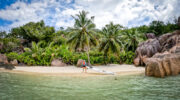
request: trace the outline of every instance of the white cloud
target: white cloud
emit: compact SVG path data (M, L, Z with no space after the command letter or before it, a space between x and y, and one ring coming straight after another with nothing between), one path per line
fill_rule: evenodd
M71 0L66 0L67 3L71 3L73 1Z
M147 24L153 20L158 20L167 21L175 15L176 16L180 15L180 12L179 12L175 9L178 8L180 9L177 4L178 0L156 0L153 2L150 1L152 0L115 0L95 0L90 2L89 0L77 0L76 4L77 3L81 5L85 4L87 4L83 7L87 10L93 15L94 13L95 17L95 22L98 28L99 27L100 28L111 21L115 22L113 23L118 23L125 26L129 26L128 27L140 25ZM157 9L155 9L155 5L158 5ZM147 20L144 19L147 18ZM174 12L175 10L175 14Z
M4 9L0 10L0 18L6 20L14 22L12 24L8 26L4 26L6 29L19 26L24 24L30 21L32 21L36 22L43 19L43 21L44 19L46 24L54 26L57 28L60 27L64 27L73 26L74 21L73 20L71 16L77 14L79 11L84 10L88 11L90 14L90 16L95 16L95 20L94 21L97 27L100 28L112 21L119 24L129 27L141 25L145 24L149 24L152 20L159 20L166 21L171 20L176 16L180 16L180 9L179 4L180 6L180 1L176 0L74 0L76 1L70 0L59 1L55 0L42 0L38 1L34 0L29 4L22 2L19 1L9 6ZM0 28L3 29L2 25Z

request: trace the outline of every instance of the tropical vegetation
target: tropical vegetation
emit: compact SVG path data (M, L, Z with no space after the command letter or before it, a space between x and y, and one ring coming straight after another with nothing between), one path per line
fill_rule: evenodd
M88 12L82 11L74 16L72 16L75 22L73 27L63 28L62 27L58 30L55 30L55 28L50 26L46 26L43 20L38 22L30 22L20 27L12 28L10 32L6 32L4 31L0 32L0 53L7 55L9 61L16 59L20 63L28 65L45 65L43 66L51 65L52 59L61 59L64 63L68 64L73 65L77 63L78 59L85 59L89 65L93 64L94 65L115 63L116 64L120 64L124 63L128 64L132 64L135 55L135 51L139 43L140 43L146 40L145 33L153 33L157 36L165 33L172 32L175 30L180 29L180 26L177 25L177 19L173 22L166 23L161 21L152 21L149 25L145 25L137 27L128 28L123 26L119 24L115 24L112 22L106 25L101 29L97 29L94 20L94 16L88 18Z

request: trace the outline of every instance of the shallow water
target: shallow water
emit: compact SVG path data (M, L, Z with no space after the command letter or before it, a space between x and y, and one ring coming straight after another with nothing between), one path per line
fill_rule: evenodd
M73 77L58 76L36 75L20 74L1 72L0 75L0 100L176 100L180 99L180 76L169 77L165 78L160 78L146 77L143 75L116 76L107 76Z

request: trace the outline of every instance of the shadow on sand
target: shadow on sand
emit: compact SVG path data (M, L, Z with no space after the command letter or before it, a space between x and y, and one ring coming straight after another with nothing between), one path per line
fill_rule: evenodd
M0 62L0 68L4 68L10 70L11 70L15 68L12 64L6 64L2 62Z

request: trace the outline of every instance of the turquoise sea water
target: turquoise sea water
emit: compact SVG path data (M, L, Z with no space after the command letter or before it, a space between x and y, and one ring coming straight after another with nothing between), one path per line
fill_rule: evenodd
M20 74L14 73L0 72L0 100L176 100L180 99L180 76L169 77L165 78L159 78L147 77L143 75L116 76L94 76L86 77L54 76L40 75Z

